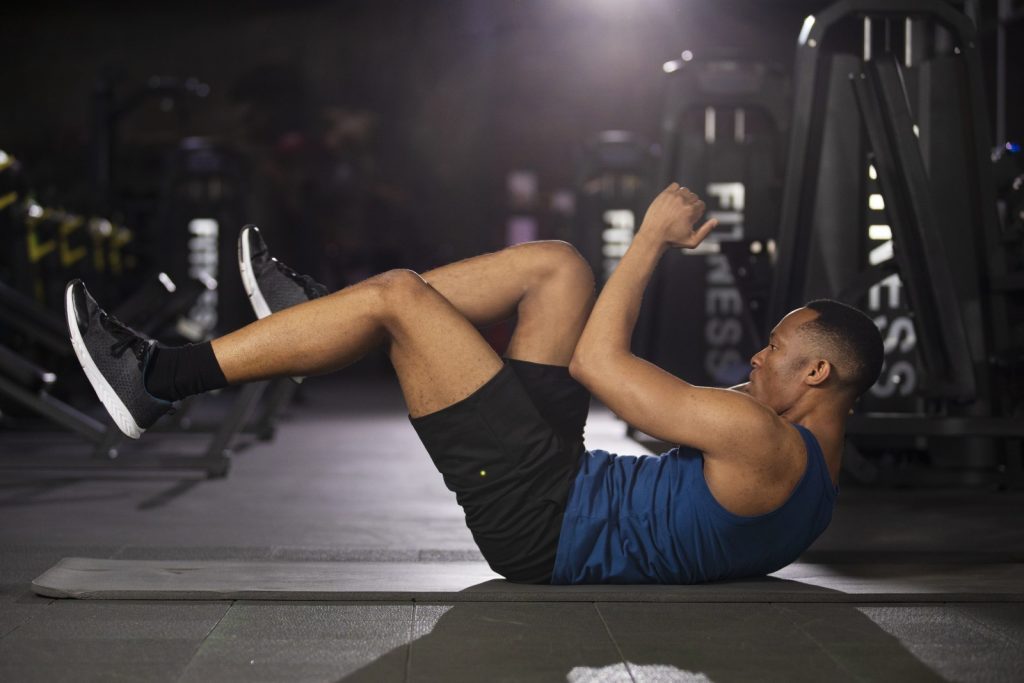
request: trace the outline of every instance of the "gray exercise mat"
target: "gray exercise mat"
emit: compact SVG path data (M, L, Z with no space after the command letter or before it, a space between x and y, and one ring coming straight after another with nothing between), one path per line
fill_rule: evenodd
M33 592L47 597L89 599L208 600L404 601L443 602L481 601L694 602L1024 602L1024 564L870 564L820 565L797 563L765 578L685 586L643 585L547 586L514 584L501 579L482 562L303 562L224 560L126 560L65 558L32 582Z

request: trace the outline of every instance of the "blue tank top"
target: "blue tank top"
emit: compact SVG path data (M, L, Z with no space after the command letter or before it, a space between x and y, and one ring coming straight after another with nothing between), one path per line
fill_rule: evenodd
M703 476L703 453L688 447L675 448L661 455L619 456L599 450L583 452L564 515L551 584L609 583L648 583L687 584L770 574L793 562L828 526L839 489L832 483L820 445L808 429L796 424L807 448L807 469L787 501L770 513L754 516L739 516L728 511L714 499Z

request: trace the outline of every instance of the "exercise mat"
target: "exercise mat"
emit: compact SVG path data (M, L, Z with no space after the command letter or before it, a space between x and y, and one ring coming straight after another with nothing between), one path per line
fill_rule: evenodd
M1024 602L1024 564L819 564L795 563L768 577L694 585L595 585L561 586L512 584L500 578L481 562L304 562L225 560L115 560L71 557L63 559L32 582L33 592L47 597L87 599L214 600L397 601L446 602L480 601L587 602L968 602Z

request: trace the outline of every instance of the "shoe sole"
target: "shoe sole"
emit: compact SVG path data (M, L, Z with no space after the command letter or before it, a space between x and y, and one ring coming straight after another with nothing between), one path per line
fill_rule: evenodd
M273 314L259 288L251 265L251 250L249 236L250 228L244 227L240 234L237 248L239 269L243 285L252 307L258 319L262 319ZM301 384L304 377L290 377L297 384Z
M85 373L97 396L120 430L131 439L139 439L144 431L134 420L127 407L120 399L96 365L86 347L79 328L74 303L71 283L66 288L65 301L66 317L73 349Z
M255 276L251 268L251 249L248 237L250 229L244 227L239 238L238 251L239 268L244 288L256 315L260 319L267 317L272 313L264 297L259 289Z

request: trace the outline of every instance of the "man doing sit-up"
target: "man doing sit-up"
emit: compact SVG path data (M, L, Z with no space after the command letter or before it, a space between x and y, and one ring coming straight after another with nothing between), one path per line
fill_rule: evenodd
M716 225L713 219L694 229L706 206L692 192L673 183L652 202L630 248L595 302L593 272L572 246L561 242L530 242L455 263L422 274L395 269L333 293L270 257L256 227L246 226L239 237L239 259L244 283L259 320L211 342L181 347L165 347L132 331L101 310L79 280L67 285L66 310L73 346L94 389L122 431L135 438L182 397L243 382L326 373L349 365L377 346L383 346L397 374L413 426L463 511L469 529L490 567L511 581L534 583L692 583L768 574L794 561L828 526L836 497L845 420L855 401L879 376L883 355L881 336L870 319L847 305L822 299L790 313L774 328L768 346L753 356L749 382L731 390L694 386L631 354L630 343L645 287L667 248L696 248ZM583 449L583 432L591 393L635 428L679 446L659 456L621 456ZM476 329L515 316L518 322L503 360Z

